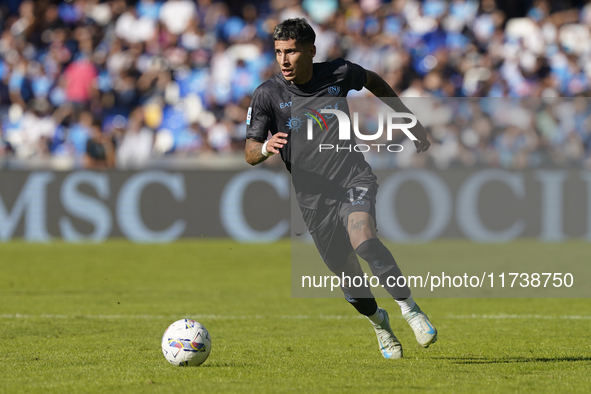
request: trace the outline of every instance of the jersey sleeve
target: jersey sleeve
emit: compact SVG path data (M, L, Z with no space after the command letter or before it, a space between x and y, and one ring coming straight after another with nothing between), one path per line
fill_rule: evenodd
M348 69L348 76L350 83L350 88L358 91L362 89L367 81L367 77L365 69L357 64L345 60L346 65Z
M253 139L259 142L264 142L267 138L268 133L272 125L272 115L268 108L269 108L268 97L260 88L257 88L254 93L248 110L246 124L246 139Z

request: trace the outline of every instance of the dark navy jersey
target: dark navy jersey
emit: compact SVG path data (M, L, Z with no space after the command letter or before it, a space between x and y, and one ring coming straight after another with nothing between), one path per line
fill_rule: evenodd
M288 141L280 151L281 157L290 172L300 206L310 209L316 209L320 201L337 201L350 179L359 174L368 173L373 177L362 153L345 149L331 152L318 150L319 144L329 144L343 148L350 147L354 141L338 140L338 124L336 116L332 114L319 115L320 108L334 108L349 114L346 98L348 91L362 89L366 82L366 72L361 66L342 59L337 59L331 62L314 63L312 80L300 85L286 81L280 72L259 86L255 91L248 111L246 137L262 143L266 140L269 132L273 134L280 132L288 134ZM306 139L308 118L313 118L315 123L314 140Z

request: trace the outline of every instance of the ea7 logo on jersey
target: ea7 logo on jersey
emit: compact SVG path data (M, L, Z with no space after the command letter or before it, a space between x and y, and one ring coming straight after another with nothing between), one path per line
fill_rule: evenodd
M352 204L353 205L364 205L364 201L363 199L367 192L368 192L368 188L362 187L354 187L356 188L351 188L347 191L348 197L349 195L349 200ZM358 198L355 198L355 194L356 192L360 192L357 197Z
M286 102L284 103L280 103L280 108L282 109L286 108L290 108L292 103L290 102Z
M249 107L247 115L246 124L249 125L250 125L251 121L252 107Z

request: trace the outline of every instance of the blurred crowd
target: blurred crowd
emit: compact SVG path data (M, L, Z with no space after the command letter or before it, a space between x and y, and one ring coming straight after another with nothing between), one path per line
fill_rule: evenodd
M591 169L591 156L588 148L591 137L591 100L586 97L563 98L555 97L474 98L423 97L404 99L406 105L430 131L432 140L437 141L426 154L416 155L413 144L403 133L393 134L394 141L387 141L385 132L368 148L361 146L358 150L369 151L364 154L374 169L421 167L429 166L442 170L452 168L503 168L521 170L530 168L567 167L582 167ZM349 99L351 110L359 113L359 123L364 134L373 134L378 127L379 112L388 112L385 104L368 101L364 97ZM386 146L392 143L404 146L402 152L395 154L388 153ZM390 150L399 150L395 145Z
M591 87L591 3L565 8L547 0L533 0L520 16L509 18L494 0L394 0L387 2L380 0L276 0L251 2L200 0L140 1L110 0L7 0L0 5L0 168L10 168L10 162L41 162L61 168L142 168L164 158L193 160L241 154L244 147L246 113L255 87L279 71L274 58L271 34L275 25L288 17L306 17L316 30L317 62L344 57L382 75L402 97L432 98L432 103L446 103L435 98L458 97L505 97L502 102L511 103L512 98L539 97L533 107L524 99L517 105L500 106L506 111L489 112L478 100L460 100L465 121L450 127L425 120L432 132L433 147L430 154L411 165L455 166L495 166L507 168L524 168L555 164L591 167L591 136L587 120L591 112L587 97ZM527 121L496 122L520 109L530 114ZM390 166L402 166L401 161L387 160ZM354 96L369 95L365 89Z

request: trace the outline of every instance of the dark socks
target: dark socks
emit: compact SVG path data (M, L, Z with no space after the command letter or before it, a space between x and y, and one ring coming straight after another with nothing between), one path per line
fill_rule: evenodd
M366 261L367 261L374 276L378 277L380 282L392 297L396 299L405 299L410 297L410 290L408 286L400 287L396 286L396 278L402 275L401 271L398 266L394 258L390 252L378 238L372 238L359 245L355 252Z
M354 299L347 297L347 301L361 314L367 316L371 316L376 312L377 308L377 304L375 298L366 298Z

